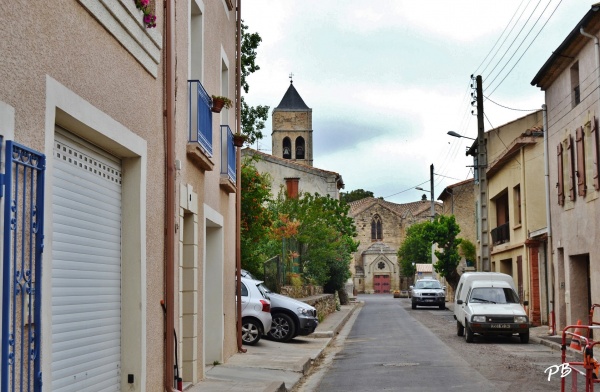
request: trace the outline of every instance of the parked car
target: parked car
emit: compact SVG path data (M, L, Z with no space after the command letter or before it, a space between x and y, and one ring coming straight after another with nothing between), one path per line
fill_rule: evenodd
M433 278L424 278L416 281L415 285L410 287L410 293L412 309L416 309L419 306L438 306L441 310L445 309L445 286L442 286L440 282Z
M272 292L263 283L262 288L270 298L271 306L272 323L271 328L266 334L275 341L286 342L297 336L305 336L314 332L318 324L317 310L311 305L290 297ZM242 270L241 273L244 277L254 278L248 271Z
M512 276L503 273L493 272L469 272L462 275L457 287L454 310L454 317L457 323L457 336L464 336L467 343L473 342L475 334L512 336L514 334L518 334L522 343L528 343L530 324L526 313L519 300ZM528 301L522 303L527 306Z
M259 341L266 331L270 331L272 322L271 309L271 305L268 294L264 290L262 286L262 281L255 280L248 278L242 277L241 282L242 324L242 343L250 345L255 345Z

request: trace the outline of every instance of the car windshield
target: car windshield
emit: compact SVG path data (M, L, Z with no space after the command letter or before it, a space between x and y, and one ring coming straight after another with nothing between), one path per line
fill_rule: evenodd
M482 287L473 289L470 300L471 302L486 303L504 304L509 303L519 303L519 299L516 293L511 288L491 287Z
M437 281L434 280L430 281L417 281L416 285L415 286L416 289L441 289L441 284Z

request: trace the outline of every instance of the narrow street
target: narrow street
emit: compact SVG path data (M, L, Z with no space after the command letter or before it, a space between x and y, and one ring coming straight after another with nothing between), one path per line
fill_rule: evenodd
M536 343L521 344L518 338L488 338L476 337L475 342L470 344L456 334L455 323L451 311L428 308L410 309L410 299L395 299L389 295L359 295L359 301L364 301L364 305L350 321L338 337L339 341L323 358L320 365L296 391L452 391L560 391L560 379L557 374L548 381L548 373L543 372L550 366L560 364L560 352Z

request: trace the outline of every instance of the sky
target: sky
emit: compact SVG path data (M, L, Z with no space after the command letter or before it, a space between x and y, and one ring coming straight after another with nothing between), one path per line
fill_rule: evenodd
M474 141L447 135L449 130L471 138L477 137L476 107L471 105L471 75L482 77L486 131L510 122L542 108L545 93L530 83L542 66L597 0L341 0L250 0L242 2L242 18L250 33L258 33L262 38L256 61L261 69L247 77L250 88L244 99L251 105L268 105L270 109L263 139L251 147L271 153L272 109L277 107L289 86L291 73L295 88L313 113L313 167L340 173L345 183L344 193L363 188L393 203L409 203L431 194L414 188L430 189L430 165L434 165L434 193L436 199L447 186L473 177L472 158L464 153Z

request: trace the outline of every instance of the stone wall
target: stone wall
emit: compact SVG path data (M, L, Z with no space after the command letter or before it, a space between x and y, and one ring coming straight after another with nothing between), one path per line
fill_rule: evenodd
M304 298L300 298L298 299L316 308L319 319L320 322L330 314L336 311L336 302L334 294L321 294L313 296Z
M298 299L300 299L317 295L323 294L323 287L321 286L306 285L306 286L295 287L293 286L285 286L281 287L281 294L287 296Z

